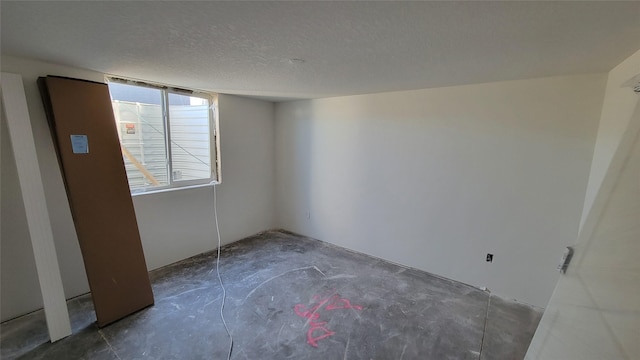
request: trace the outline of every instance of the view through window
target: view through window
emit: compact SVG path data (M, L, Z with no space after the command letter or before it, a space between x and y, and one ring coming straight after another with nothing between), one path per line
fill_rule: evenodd
M214 107L215 95L118 79L109 79L109 88L126 170L129 183L132 193L169 188L204 184L217 180L216 121Z

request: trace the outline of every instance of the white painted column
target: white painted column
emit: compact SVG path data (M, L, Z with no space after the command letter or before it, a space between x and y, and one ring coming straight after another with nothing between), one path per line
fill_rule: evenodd
M2 101L16 164L36 266L43 299L45 315L51 341L54 342L71 334L71 327L60 272L45 196L27 104L21 75L2 72L0 83L2 91Z

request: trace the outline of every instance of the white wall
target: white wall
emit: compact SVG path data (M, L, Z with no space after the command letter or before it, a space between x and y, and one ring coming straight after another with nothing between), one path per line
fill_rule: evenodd
M275 226L275 201L274 118L273 103L229 95L220 94L218 100L220 120L222 177L222 184L217 187L218 203L218 214L223 245ZM213 187L138 195L133 198L148 267L153 269L217 247L213 212Z
M637 359L640 352L640 287L640 263L638 259L640 246L640 139L634 131L635 144L630 151L631 155L620 173L608 173L607 177L613 176L618 178L606 204L592 236L581 238L575 246L575 255L565 276L560 279L529 348L526 359L536 360L575 359L587 360L592 359ZM640 105L636 108L635 123L640 122ZM614 155L627 158L628 153ZM640 96L635 95L638 102Z
M77 77L89 80L102 81L104 77L100 74L12 58L3 56L1 60L2 71L22 74L29 109L45 192L65 293L69 297L88 292L88 286L66 195L57 160L36 82L37 76L52 74ZM42 307L42 303L29 236L20 189L7 131L2 131L2 192L1 196L2 208L0 215L1 233L0 246L2 247L0 269L2 276L1 283L0 316L2 320ZM6 122L3 118L3 130L6 130Z
M0 178L0 301L0 312L4 321L5 306L7 306L7 313L11 313L11 309L22 306L26 309L34 309L42 306L42 299L36 271L35 261L30 240L24 205L21 197L16 165L14 160L12 148L9 139L7 125L4 113L2 111L1 131L1 156L0 165L1 169ZM15 274L21 274L21 278L31 279L33 281L23 282L17 282L10 280ZM21 300L10 306L12 301L7 298L9 293L13 297ZM24 239L19 241L11 241L7 239Z
M356 250L477 286L486 286L495 293L539 306L545 306L559 277L555 268L565 246L573 243L576 238L603 97L605 75L600 74L504 82L434 89L289 102L276 105L276 184L277 224L281 227ZM485 263L486 252L495 254L494 263Z
M640 72L640 51L612 70L609 74L589 182L581 224L581 231L574 246L575 254L566 274L560 278L527 353L527 359L636 359L640 351L639 333L640 325L640 268L637 257L640 252L640 169L640 96L627 87L621 87L627 80Z
M640 74L640 50L639 50L609 72L607 81L606 90L599 126L589 178L584 207L580 224L582 228L592 207L615 152L621 142L624 132L627 128L638 97L627 87L622 86L631 78Z
M274 227L274 120L273 103L227 95L219 95L222 169L223 182L218 189L218 200L222 242L225 244L260 231ZM22 74L47 198L66 296L71 297L87 292L88 286L63 184L36 82L37 76L58 75L103 82L103 74L35 61L2 56L2 71ZM218 245L213 225L213 195L211 187L135 196L134 203L148 267L153 269L214 248ZM2 175L1 244L1 319L5 320L41 307L42 303L30 246L15 167L6 132L2 131ZM3 118L3 130L6 125Z

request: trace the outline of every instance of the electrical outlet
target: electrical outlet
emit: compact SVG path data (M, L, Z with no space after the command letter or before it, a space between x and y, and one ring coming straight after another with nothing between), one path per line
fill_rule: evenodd
M492 262L493 260L493 254L487 253L486 257L486 261L488 262Z

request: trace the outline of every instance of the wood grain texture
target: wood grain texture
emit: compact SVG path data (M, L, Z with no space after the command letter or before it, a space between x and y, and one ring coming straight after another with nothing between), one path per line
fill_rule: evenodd
M48 112L49 121L56 140L57 150L73 218L95 307L98 326L102 327L154 303L134 209L129 189L107 84L50 76L39 80ZM70 135L87 135L89 152L85 154L73 154Z

